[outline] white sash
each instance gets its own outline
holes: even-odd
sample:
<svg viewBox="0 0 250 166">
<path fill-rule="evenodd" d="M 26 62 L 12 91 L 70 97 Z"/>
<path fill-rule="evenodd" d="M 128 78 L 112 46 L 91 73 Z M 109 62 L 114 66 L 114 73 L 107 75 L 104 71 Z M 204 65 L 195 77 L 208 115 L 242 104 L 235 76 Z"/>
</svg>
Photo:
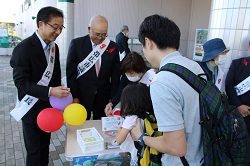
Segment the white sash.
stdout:
<svg viewBox="0 0 250 166">
<path fill-rule="evenodd" d="M 30 95 L 25 95 L 21 101 L 19 103 L 18 99 L 15 107 L 10 113 L 13 118 L 17 121 L 19 121 L 33 106 L 39 99 Z M 48 86 L 49 83 L 51 79 L 53 73 L 55 57 L 55 45 L 54 41 L 51 45 L 50 51 L 49 62 L 47 67 L 45 71 L 42 76 L 41 80 L 37 83 L 39 85 Z"/>
<path fill-rule="evenodd" d="M 77 69 L 77 78 L 78 78 L 88 71 L 96 62 L 101 56 L 104 52 L 108 46 L 110 42 L 110 41 L 107 37 L 101 44 L 97 45 L 83 61 L 78 64 Z"/>
<path fill-rule="evenodd" d="M 236 91 L 237 95 L 238 96 L 243 94 L 250 90 L 250 76 L 249 76 L 237 85 L 234 87 Z"/>
<path fill-rule="evenodd" d="M 147 71 L 143 76 L 139 82 L 145 84 L 147 86 L 149 86 L 153 79 L 156 74 L 155 70 L 153 69 L 151 69 Z"/>
<path fill-rule="evenodd" d="M 122 61 L 126 54 L 126 52 L 124 50 L 121 54 L 119 51 L 120 61 Z"/>
<path fill-rule="evenodd" d="M 218 73 L 217 78 L 215 84 L 220 91 L 221 89 L 222 84 L 223 80 L 224 72 L 222 68 L 218 67 Z"/>
</svg>

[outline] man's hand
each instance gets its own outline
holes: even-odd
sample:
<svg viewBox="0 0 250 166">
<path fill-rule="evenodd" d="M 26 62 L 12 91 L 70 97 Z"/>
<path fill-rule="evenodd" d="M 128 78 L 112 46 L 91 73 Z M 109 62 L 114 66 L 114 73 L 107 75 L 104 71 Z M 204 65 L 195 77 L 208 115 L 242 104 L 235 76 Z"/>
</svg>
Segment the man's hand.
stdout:
<svg viewBox="0 0 250 166">
<path fill-rule="evenodd" d="M 142 135 L 143 131 L 141 123 L 141 119 L 139 118 L 137 118 L 137 123 L 135 127 L 131 129 L 133 130 L 130 131 L 131 137 L 132 137 L 134 141 L 138 141 L 138 138 Z"/>
<path fill-rule="evenodd" d="M 61 86 L 57 86 L 59 87 L 51 87 L 50 94 L 50 96 L 54 96 L 60 99 L 64 97 L 67 97 L 68 96 L 70 92 L 70 88 L 68 88 Z"/>
<path fill-rule="evenodd" d="M 112 114 L 112 109 L 113 105 L 110 101 L 106 106 L 104 110 L 104 111 L 106 115 L 107 116 L 111 116 Z"/>
<path fill-rule="evenodd" d="M 246 117 L 250 115 L 250 110 L 249 112 L 250 107 L 246 105 L 240 105 L 238 108 L 238 109 L 240 113 L 243 117 Z"/>
</svg>

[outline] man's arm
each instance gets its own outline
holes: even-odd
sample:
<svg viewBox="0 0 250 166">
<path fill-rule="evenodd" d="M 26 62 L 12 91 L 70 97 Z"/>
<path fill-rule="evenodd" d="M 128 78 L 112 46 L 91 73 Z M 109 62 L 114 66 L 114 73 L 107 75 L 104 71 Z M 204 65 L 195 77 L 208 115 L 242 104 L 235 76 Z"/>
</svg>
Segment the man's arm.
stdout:
<svg viewBox="0 0 250 166">
<path fill-rule="evenodd" d="M 20 100 L 23 96 L 27 94 L 46 101 L 48 100 L 49 92 L 49 87 L 47 86 L 39 85 L 36 83 L 40 80 L 43 73 L 45 69 L 46 68 L 42 69 L 40 59 L 42 55 L 38 53 L 35 58 L 32 57 L 33 53 L 28 49 L 24 49 L 29 47 L 29 46 L 26 41 L 25 43 L 20 43 L 18 46 L 17 45 L 13 51 L 12 56 L 10 62 L 10 64 L 13 69 L 13 78 L 16 88 L 17 86 L 19 98 Z M 37 74 L 34 76 L 33 72 Z M 37 49 L 40 47 L 36 47 Z M 36 66 L 36 68 L 33 67 Z"/>
<path fill-rule="evenodd" d="M 128 46 L 128 38 L 125 36 L 124 35 L 121 41 L 122 47 L 124 48 L 126 55 L 131 52 L 130 51 L 130 50 Z"/>
<path fill-rule="evenodd" d="M 143 139 L 144 143 L 148 146 L 157 150 L 163 153 L 170 154 L 170 155 L 182 157 L 185 156 L 187 149 L 187 145 L 185 136 L 184 129 L 180 129 L 182 130 L 179 130 L 171 132 L 163 132 L 163 136 L 156 137 L 144 136 Z M 140 123 L 140 119 L 137 120 L 137 125 L 131 130 L 131 134 L 135 142 L 136 141 L 137 141 L 139 137 L 143 134 L 142 132 L 142 128 Z"/>
<path fill-rule="evenodd" d="M 241 105 L 242 105 L 242 103 L 238 97 L 236 92 L 234 88 L 235 84 L 235 79 L 236 75 L 237 67 L 235 62 L 237 61 L 233 61 L 230 66 L 229 70 L 226 77 L 225 84 L 225 88 L 227 95 L 229 99 L 229 102 L 233 105 L 237 106 L 237 107 Z"/>
<path fill-rule="evenodd" d="M 77 86 L 76 82 L 77 72 L 77 64 L 78 66 L 77 58 L 77 54 L 76 49 L 75 42 L 76 41 L 72 40 L 69 46 L 68 55 L 67 54 L 66 70 L 67 84 L 68 88 L 70 88 L 72 95 L 74 99 L 77 98 Z"/>
<path fill-rule="evenodd" d="M 110 99 L 114 96 L 116 92 L 120 82 L 121 71 L 120 70 L 121 66 L 120 68 L 119 50 L 118 45 L 116 43 L 112 43 L 115 44 L 110 47 L 115 47 L 115 49 L 113 53 L 112 53 L 114 57 L 112 68 L 111 79 L 111 94 Z"/>
</svg>

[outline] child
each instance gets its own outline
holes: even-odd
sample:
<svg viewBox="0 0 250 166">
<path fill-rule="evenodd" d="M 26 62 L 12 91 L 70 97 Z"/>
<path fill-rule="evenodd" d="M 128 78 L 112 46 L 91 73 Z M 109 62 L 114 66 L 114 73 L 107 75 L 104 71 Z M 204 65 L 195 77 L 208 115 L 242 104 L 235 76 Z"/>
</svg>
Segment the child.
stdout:
<svg viewBox="0 0 250 166">
<path fill-rule="evenodd" d="M 134 143 L 129 133 L 132 128 L 136 125 L 136 120 L 137 118 L 142 116 L 146 113 L 148 113 L 153 112 L 153 108 L 152 103 L 150 96 L 149 87 L 141 83 L 132 83 L 128 85 L 124 88 L 124 89 L 121 96 L 121 116 L 125 117 L 122 127 L 118 129 L 116 137 L 116 141 L 119 143 L 122 143 L 120 147 L 123 151 L 132 153 L 131 154 L 131 164 L 129 164 L 133 166 L 137 165 L 137 150 L 134 145 Z M 144 125 L 142 120 L 141 122 L 143 126 Z"/>
</svg>

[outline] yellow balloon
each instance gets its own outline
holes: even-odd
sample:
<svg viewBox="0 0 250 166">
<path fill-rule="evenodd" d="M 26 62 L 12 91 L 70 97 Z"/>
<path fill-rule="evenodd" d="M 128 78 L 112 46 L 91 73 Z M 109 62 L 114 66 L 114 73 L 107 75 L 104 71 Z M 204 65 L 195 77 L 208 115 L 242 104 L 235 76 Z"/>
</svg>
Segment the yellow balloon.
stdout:
<svg viewBox="0 0 250 166">
<path fill-rule="evenodd" d="M 80 104 L 76 103 L 74 103 L 69 105 L 65 108 L 65 109 L 63 113 L 63 115 L 64 119 L 67 124 L 75 126 L 79 126 L 83 124 L 86 120 L 87 116 L 87 112 L 85 108 L 85 107 Z"/>
</svg>

